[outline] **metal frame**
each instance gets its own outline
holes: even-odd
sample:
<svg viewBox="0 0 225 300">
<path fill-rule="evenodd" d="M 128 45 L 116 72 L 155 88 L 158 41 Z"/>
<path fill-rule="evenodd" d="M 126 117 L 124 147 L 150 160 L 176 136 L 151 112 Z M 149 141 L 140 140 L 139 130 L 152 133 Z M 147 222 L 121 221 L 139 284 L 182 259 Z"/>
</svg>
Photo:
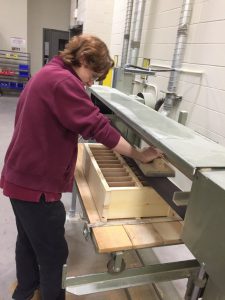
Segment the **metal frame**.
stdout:
<svg viewBox="0 0 225 300">
<path fill-rule="evenodd" d="M 212 211 L 207 211 L 208 220 L 206 217 L 206 212 L 202 209 L 207 201 L 211 206 L 215 201 L 214 197 L 221 189 L 221 197 L 216 201 L 221 201 L 220 205 L 214 207 L 221 210 L 221 205 L 224 194 L 224 182 L 221 177 L 224 173 L 225 167 L 225 152 L 223 147 L 210 141 L 189 129 L 159 114 L 115 89 L 96 86 L 91 88 L 90 91 L 112 110 L 117 115 L 140 135 L 143 140 L 163 150 L 171 162 L 187 176 L 194 181 L 199 180 L 200 173 L 204 173 L 204 175 L 207 179 L 204 184 L 199 182 L 198 189 L 202 194 L 211 181 L 215 184 L 215 192 L 212 196 L 209 191 L 207 197 L 202 198 L 194 194 L 194 183 L 190 194 L 181 192 L 174 195 L 174 201 L 180 205 L 188 204 L 190 212 L 186 217 L 185 222 L 183 238 L 186 244 L 192 252 L 202 264 L 201 268 L 197 260 L 155 265 L 132 269 L 123 271 L 122 260 L 123 262 L 122 253 L 115 253 L 114 257 L 109 269 L 114 274 L 106 273 L 92 274 L 88 275 L 66 278 L 66 265 L 64 268 L 63 286 L 70 292 L 76 294 L 85 294 L 140 285 L 147 283 L 173 280 L 189 277 L 185 299 L 190 300 L 195 300 L 199 298 L 202 290 L 206 287 L 206 277 L 205 268 L 211 279 L 217 278 L 217 283 L 221 281 L 217 275 L 214 258 L 220 257 L 218 247 L 214 247 L 213 251 L 214 255 L 210 255 L 210 261 L 206 261 L 204 258 L 208 253 L 205 249 L 204 245 L 209 245 L 209 241 L 218 239 L 216 234 L 209 234 L 207 229 L 204 236 L 199 224 L 199 215 L 201 211 L 203 228 L 205 228 L 205 220 L 211 229 L 212 225 Z M 87 224 L 88 237 L 94 224 Z M 193 209 L 197 204 L 197 209 L 194 209 L 195 213 L 192 213 L 190 202 L 193 204 Z M 209 246 L 215 245 L 219 245 L 218 241 Z M 214 218 L 215 225 L 219 218 Z M 196 222 L 197 226 L 193 223 L 196 216 Z M 196 236 L 197 243 L 192 239 Z M 73 202 L 71 211 L 75 207 Z M 200 238 L 196 235 L 199 234 Z"/>
<path fill-rule="evenodd" d="M 199 263 L 195 260 L 187 260 L 189 261 L 184 261 L 160 264 L 145 266 L 146 267 L 128 269 L 120 273 L 109 274 L 108 272 L 86 275 L 66 278 L 66 273 L 67 267 L 65 264 L 63 270 L 63 274 L 62 287 L 66 288 L 67 292 L 77 295 L 84 295 L 93 293 L 106 291 L 113 290 L 152 283 L 159 282 L 167 281 L 191 277 L 194 283 L 198 280 L 200 268 Z M 199 299 L 191 297 L 191 300 Z"/>
</svg>

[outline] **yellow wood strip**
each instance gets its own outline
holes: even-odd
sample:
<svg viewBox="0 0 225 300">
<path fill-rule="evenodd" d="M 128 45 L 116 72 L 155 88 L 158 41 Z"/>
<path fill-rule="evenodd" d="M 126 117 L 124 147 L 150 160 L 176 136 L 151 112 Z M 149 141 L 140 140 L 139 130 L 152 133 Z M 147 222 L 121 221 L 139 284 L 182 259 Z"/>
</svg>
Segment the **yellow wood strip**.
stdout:
<svg viewBox="0 0 225 300">
<path fill-rule="evenodd" d="M 181 223 L 178 221 L 174 221 L 176 222 L 168 222 L 156 223 L 152 224 L 155 229 L 159 234 L 164 242 L 165 245 L 171 244 L 180 243 L 182 242 L 181 237 L 182 227 L 183 227 Z"/>
<path fill-rule="evenodd" d="M 108 253 L 123 250 L 127 250 L 132 249 L 132 244 L 123 226 L 111 226 L 109 227 L 97 227 L 93 228 L 93 233 L 99 253 Z"/>
<path fill-rule="evenodd" d="M 158 246 L 163 244 L 163 240 L 162 239 L 158 233 L 154 228 L 152 224 L 139 224 L 137 225 L 124 225 L 124 229 L 125 229 L 130 239 L 133 246 L 133 248 L 141 248 Z"/>
</svg>

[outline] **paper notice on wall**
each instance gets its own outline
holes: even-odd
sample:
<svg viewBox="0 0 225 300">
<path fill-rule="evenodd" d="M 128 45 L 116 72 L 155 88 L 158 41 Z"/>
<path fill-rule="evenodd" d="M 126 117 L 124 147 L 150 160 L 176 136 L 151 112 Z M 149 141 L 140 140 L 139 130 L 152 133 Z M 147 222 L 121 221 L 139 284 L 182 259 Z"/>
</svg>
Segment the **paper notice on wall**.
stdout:
<svg viewBox="0 0 225 300">
<path fill-rule="evenodd" d="M 25 45 L 26 47 L 26 43 L 25 39 L 18 37 L 10 37 L 11 49 L 11 50 L 16 51 L 24 52 L 26 50 Z"/>
</svg>

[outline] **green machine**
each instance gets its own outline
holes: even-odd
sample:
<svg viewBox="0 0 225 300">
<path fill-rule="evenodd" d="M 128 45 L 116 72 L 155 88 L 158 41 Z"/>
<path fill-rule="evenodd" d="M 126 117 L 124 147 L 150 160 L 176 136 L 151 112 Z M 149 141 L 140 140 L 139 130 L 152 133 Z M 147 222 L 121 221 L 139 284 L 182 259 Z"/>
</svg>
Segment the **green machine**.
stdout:
<svg viewBox="0 0 225 300">
<path fill-rule="evenodd" d="M 203 295 L 203 300 L 221 300 L 225 299 L 225 281 L 223 273 L 225 270 L 225 243 L 223 234 L 225 225 L 225 148 L 204 137 L 190 129 L 168 118 L 117 90 L 112 88 L 99 86 L 94 86 L 89 90 L 94 95 L 113 111 L 112 112 L 137 133 L 144 141 L 161 149 L 165 154 L 173 165 L 177 168 L 192 181 L 191 192 L 183 192 L 183 197 L 179 196 L 187 206 L 184 222 L 184 227 L 182 237 L 185 244 L 196 258 L 201 266 L 202 273 L 207 272 L 207 283 Z M 194 295 L 192 299 L 197 299 Z"/>
<path fill-rule="evenodd" d="M 183 278 L 189 278 L 186 291 L 185 300 L 194 300 L 198 299 L 209 300 L 225 300 L 225 281 L 223 273 L 225 269 L 225 244 L 223 234 L 225 226 L 225 148 L 217 144 L 184 126 L 137 101 L 116 89 L 99 85 L 90 87 L 88 92 L 101 102 L 118 118 L 138 135 L 147 144 L 157 147 L 163 151 L 170 162 L 192 182 L 190 191 L 184 191 L 174 192 L 173 201 L 186 207 L 182 237 L 184 243 L 196 259 L 192 260 L 147 266 L 139 269 L 128 269 L 113 275 L 106 273 L 95 274 L 66 278 L 66 269 L 63 273 L 63 285 L 69 291 L 77 295 L 141 285 L 147 283 L 173 280 Z M 116 267 L 120 268 L 121 255 L 118 254 L 115 260 Z M 163 183 L 162 188 L 166 189 Z"/>
</svg>

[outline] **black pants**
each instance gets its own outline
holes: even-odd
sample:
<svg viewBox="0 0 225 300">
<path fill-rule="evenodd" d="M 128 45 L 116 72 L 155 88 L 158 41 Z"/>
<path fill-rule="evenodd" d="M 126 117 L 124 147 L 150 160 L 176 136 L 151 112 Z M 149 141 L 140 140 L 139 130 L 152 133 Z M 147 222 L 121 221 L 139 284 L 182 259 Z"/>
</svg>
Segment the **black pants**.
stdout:
<svg viewBox="0 0 225 300">
<path fill-rule="evenodd" d="M 61 289 L 62 283 L 62 267 L 66 262 L 68 254 L 68 247 L 64 236 L 65 212 L 65 208 L 61 201 L 46 203 L 43 195 L 38 203 L 28 202 L 15 199 L 10 199 L 14 211 L 18 233 L 16 245 L 16 264 L 18 284 L 13 294 L 13 299 L 20 300 L 27 300 L 32 298 L 35 289 L 40 288 L 42 300 L 65 300 L 65 290 Z"/>
</svg>

